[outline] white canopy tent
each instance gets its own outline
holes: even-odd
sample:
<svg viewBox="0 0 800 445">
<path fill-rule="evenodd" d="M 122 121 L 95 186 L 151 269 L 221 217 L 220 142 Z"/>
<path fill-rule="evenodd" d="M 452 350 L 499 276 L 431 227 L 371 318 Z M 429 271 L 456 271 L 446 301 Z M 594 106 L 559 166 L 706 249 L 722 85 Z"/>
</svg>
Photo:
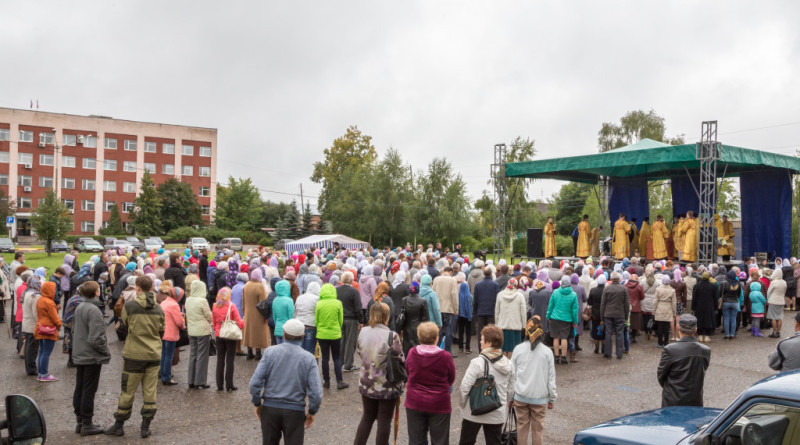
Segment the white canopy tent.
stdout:
<svg viewBox="0 0 800 445">
<path fill-rule="evenodd" d="M 285 251 L 292 253 L 311 248 L 320 248 L 333 249 L 336 242 L 340 248 L 344 248 L 352 250 L 369 247 L 369 243 L 361 241 L 339 234 L 333 234 L 329 235 L 314 235 L 285 244 Z"/>
</svg>

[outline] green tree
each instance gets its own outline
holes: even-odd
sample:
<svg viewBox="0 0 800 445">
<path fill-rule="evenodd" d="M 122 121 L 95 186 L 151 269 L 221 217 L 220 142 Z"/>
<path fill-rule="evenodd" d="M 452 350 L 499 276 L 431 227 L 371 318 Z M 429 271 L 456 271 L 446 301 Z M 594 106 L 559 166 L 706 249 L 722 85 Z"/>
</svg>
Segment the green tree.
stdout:
<svg viewBox="0 0 800 445">
<path fill-rule="evenodd" d="M 149 172 L 145 171 L 141 181 L 140 194 L 135 198 L 132 219 L 134 232 L 141 236 L 155 236 L 164 234 L 163 226 L 161 222 L 162 212 L 162 203 L 154 184 L 154 182 Z"/>
<path fill-rule="evenodd" d="M 279 221 L 290 208 L 290 204 L 281 202 L 277 203 L 269 201 L 265 201 L 262 203 L 261 218 L 261 227 L 276 228 Z"/>
<path fill-rule="evenodd" d="M 420 231 L 424 238 L 430 241 L 439 241 L 452 244 L 465 234 L 470 218 L 469 212 L 470 202 L 461 175 L 454 172 L 449 162 L 443 158 L 434 158 L 430 163 L 424 175 L 420 175 L 417 185 L 420 195 L 416 202 L 414 209 L 415 218 L 418 222 Z"/>
<path fill-rule="evenodd" d="M 293 200 L 288 211 L 284 215 L 279 222 L 276 234 L 276 239 L 291 239 L 295 240 L 303 237 L 303 230 L 301 220 L 300 212 L 298 211 L 296 201 Z"/>
<path fill-rule="evenodd" d="M 116 204 L 115 202 L 111 209 L 110 214 L 106 227 L 99 230 L 100 235 L 120 235 L 125 234 L 121 217 L 121 216 L 117 202 Z"/>
<path fill-rule="evenodd" d="M 341 180 L 345 171 L 353 167 L 371 166 L 377 157 L 376 149 L 371 142 L 371 136 L 365 135 L 355 126 L 350 126 L 346 131 L 345 135 L 334 140 L 332 146 L 323 150 L 324 159 L 314 163 L 314 169 L 311 179 L 314 183 L 322 183 L 322 189 L 318 201 L 318 208 L 325 219 L 331 219 L 328 205 L 337 199 L 332 195 L 335 184 Z"/>
<path fill-rule="evenodd" d="M 194 193 L 190 184 L 179 181 L 175 178 L 171 178 L 166 181 L 158 185 L 156 189 L 161 200 L 162 204 L 161 219 L 164 231 L 167 232 L 176 228 L 186 226 L 201 226 L 204 224 L 201 207 Z"/>
<path fill-rule="evenodd" d="M 411 207 L 414 201 L 410 185 L 403 172 L 409 171 L 410 167 L 404 163 L 398 150 L 390 148 L 370 173 L 363 178 L 370 183 L 358 190 L 367 191 L 358 195 L 363 199 L 368 201 L 365 205 L 368 228 L 369 241 L 385 245 L 394 246 L 396 242 L 400 242 L 410 231 L 408 229 L 411 225 Z"/>
<path fill-rule="evenodd" d="M 37 235 L 40 240 L 45 241 L 46 249 L 49 257 L 52 254 L 51 249 L 52 241 L 60 239 L 73 230 L 74 225 L 67 206 L 59 199 L 53 189 L 48 189 L 45 193 L 43 202 L 34 210 L 30 219 L 31 224 Z"/>
<path fill-rule="evenodd" d="M 16 211 L 15 207 L 15 203 L 6 195 L 5 190 L 0 189 L 0 221 L 5 222 L 7 217 L 15 215 Z M 5 232 L 8 233 L 8 231 Z"/>
<path fill-rule="evenodd" d="M 315 230 L 313 224 L 313 219 L 310 206 L 310 203 L 306 203 L 302 216 L 302 221 L 300 229 L 300 233 L 301 237 L 306 237 L 314 234 Z"/>
<path fill-rule="evenodd" d="M 547 216 L 553 216 L 557 233 L 561 235 L 570 236 L 577 225 L 582 219 L 583 211 L 588 199 L 595 199 L 594 196 L 590 196 L 592 189 L 591 185 L 580 183 L 569 183 L 562 186 L 558 193 L 551 200 L 551 205 Z"/>
<path fill-rule="evenodd" d="M 236 180 L 233 176 L 228 176 L 228 187 L 218 186 L 217 191 L 217 201 L 215 219 L 216 227 L 227 230 L 234 230 L 257 231 L 261 229 L 261 215 L 262 203 L 259 191 L 250 178 Z"/>
<path fill-rule="evenodd" d="M 681 134 L 674 138 L 665 137 L 666 127 L 664 118 L 658 115 L 652 109 L 648 112 L 641 110 L 631 111 L 625 114 L 620 120 L 619 124 L 608 122 L 603 123 L 598 134 L 598 146 L 600 152 L 604 152 L 632 144 L 646 138 L 674 145 L 683 144 L 685 136 Z"/>
<path fill-rule="evenodd" d="M 727 178 L 720 181 L 718 191 L 718 200 L 716 213 L 728 215 L 729 218 L 734 219 L 739 218 L 741 206 L 740 203 L 740 195 L 735 187 L 735 179 L 727 179 Z"/>
</svg>

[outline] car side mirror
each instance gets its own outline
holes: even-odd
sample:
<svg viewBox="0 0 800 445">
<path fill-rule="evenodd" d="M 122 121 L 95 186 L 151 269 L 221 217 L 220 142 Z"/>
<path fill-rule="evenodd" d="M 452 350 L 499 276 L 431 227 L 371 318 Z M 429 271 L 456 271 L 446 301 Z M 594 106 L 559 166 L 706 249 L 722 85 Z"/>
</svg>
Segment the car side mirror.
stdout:
<svg viewBox="0 0 800 445">
<path fill-rule="evenodd" d="M 719 443 L 718 439 L 714 437 L 708 432 L 704 432 L 699 434 L 692 439 L 692 445 L 718 445 Z"/>
<path fill-rule="evenodd" d="M 44 417 L 39 407 L 34 400 L 27 396 L 23 395 L 9 395 L 5 397 L 6 415 L 7 419 L 2 427 L 8 428 L 9 434 L 8 443 L 13 444 L 22 441 L 27 441 L 32 440 L 36 443 L 44 444 L 46 441 L 46 425 Z"/>
</svg>

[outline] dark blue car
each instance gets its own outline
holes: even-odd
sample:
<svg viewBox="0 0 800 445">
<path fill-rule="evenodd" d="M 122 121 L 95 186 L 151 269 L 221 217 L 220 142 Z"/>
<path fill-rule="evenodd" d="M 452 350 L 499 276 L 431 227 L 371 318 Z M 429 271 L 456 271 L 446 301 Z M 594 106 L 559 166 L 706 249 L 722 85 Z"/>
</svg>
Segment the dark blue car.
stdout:
<svg viewBox="0 0 800 445">
<path fill-rule="evenodd" d="M 724 410 L 711 408 L 689 407 L 670 407 L 643 412 L 615 419 L 586 429 L 577 433 L 574 439 L 574 445 L 730 445 L 777 445 L 800 444 L 800 369 L 769 377 L 756 383 L 746 390 Z"/>
</svg>

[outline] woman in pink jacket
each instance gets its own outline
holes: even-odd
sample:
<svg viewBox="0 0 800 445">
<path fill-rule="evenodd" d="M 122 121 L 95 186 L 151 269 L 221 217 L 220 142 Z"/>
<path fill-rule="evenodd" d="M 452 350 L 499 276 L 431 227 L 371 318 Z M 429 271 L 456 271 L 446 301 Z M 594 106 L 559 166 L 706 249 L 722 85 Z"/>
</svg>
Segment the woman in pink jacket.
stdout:
<svg viewBox="0 0 800 445">
<path fill-rule="evenodd" d="M 233 383 L 234 361 L 237 340 L 219 338 L 220 330 L 222 324 L 227 318 L 230 309 L 230 319 L 235 321 L 238 325 L 240 329 L 244 329 L 244 322 L 241 318 L 236 305 L 230 304 L 231 293 L 231 289 L 227 287 L 223 287 L 217 294 L 216 301 L 212 309 L 213 319 L 213 326 L 216 338 L 217 359 L 216 376 L 217 390 L 221 392 L 224 388 L 228 391 L 234 391 L 238 389 Z M 224 386 L 223 385 L 223 375 L 224 377 Z"/>
<path fill-rule="evenodd" d="M 170 293 L 168 298 L 164 299 L 160 304 L 164 312 L 165 318 L 165 328 L 162 340 L 162 350 L 161 363 L 159 373 L 159 377 L 163 385 L 170 386 L 178 384 L 172 379 L 172 364 L 177 342 L 180 337 L 180 331 L 186 328 L 186 323 L 178 302 L 183 296 L 183 290 L 178 287 L 174 287 Z"/>
</svg>

